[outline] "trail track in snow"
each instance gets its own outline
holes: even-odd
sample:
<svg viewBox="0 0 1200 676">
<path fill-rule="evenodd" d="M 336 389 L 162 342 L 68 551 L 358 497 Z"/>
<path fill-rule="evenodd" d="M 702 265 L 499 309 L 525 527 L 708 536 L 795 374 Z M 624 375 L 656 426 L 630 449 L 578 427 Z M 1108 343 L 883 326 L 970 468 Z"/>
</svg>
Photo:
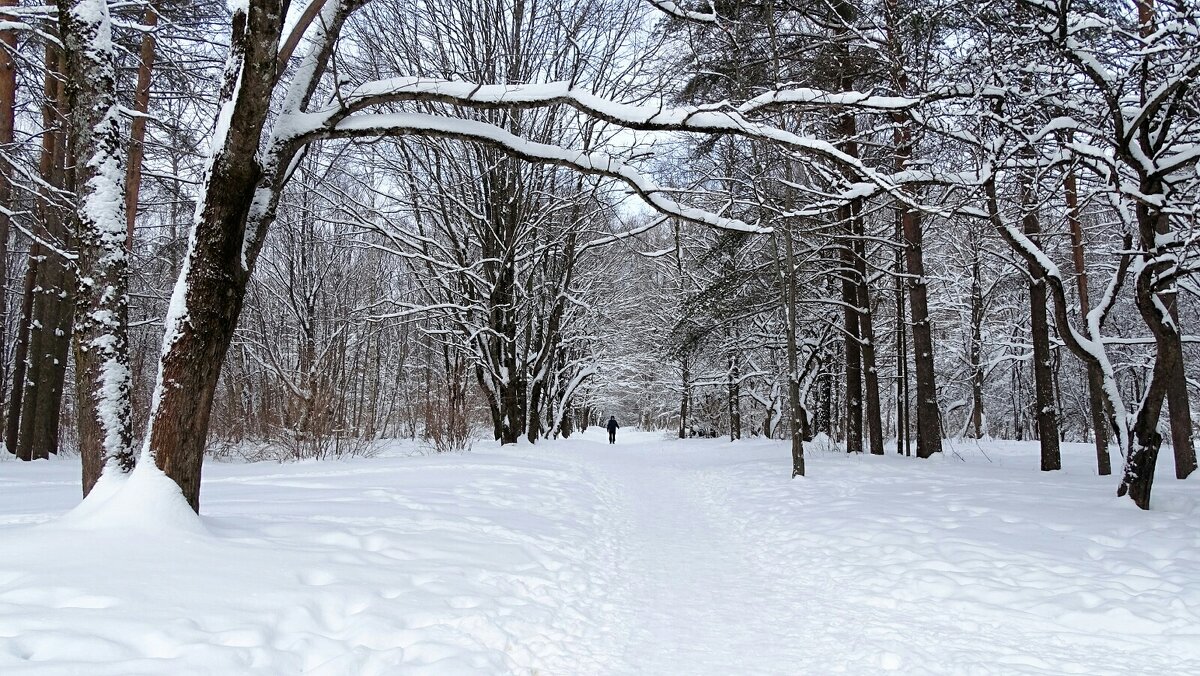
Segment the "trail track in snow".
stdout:
<svg viewBox="0 0 1200 676">
<path fill-rule="evenodd" d="M 606 487 L 600 494 L 611 517 L 606 520 L 611 540 L 619 543 L 622 552 L 617 605 L 609 604 L 630 630 L 613 672 L 653 674 L 688 673 L 730 674 L 777 670 L 802 658 L 786 635 L 798 626 L 803 607 L 781 593 L 784 580 L 774 579 L 751 559 L 752 546 L 742 535 L 714 519 L 701 474 L 676 452 L 667 452 L 661 440 L 626 434 L 619 445 L 580 446 L 580 467 L 597 485 Z"/>
</svg>

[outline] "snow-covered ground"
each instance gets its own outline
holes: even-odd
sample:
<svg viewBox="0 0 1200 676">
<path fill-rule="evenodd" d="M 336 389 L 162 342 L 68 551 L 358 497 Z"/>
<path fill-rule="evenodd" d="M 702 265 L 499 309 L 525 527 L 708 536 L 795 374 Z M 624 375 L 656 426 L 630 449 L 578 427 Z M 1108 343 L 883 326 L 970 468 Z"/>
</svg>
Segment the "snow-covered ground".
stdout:
<svg viewBox="0 0 1200 676">
<path fill-rule="evenodd" d="M 807 479 L 788 480 L 788 447 L 780 442 L 665 439 L 624 429 L 615 448 L 595 430 L 567 441 L 436 457 L 392 456 L 350 461 L 294 464 L 208 464 L 200 520 L 176 509 L 150 474 L 104 505 L 62 516 L 78 503 L 78 461 L 0 462 L 0 674 L 792 674 L 869 673 L 1200 674 L 1200 481 L 1171 479 L 1169 454 L 1155 489 L 1155 512 L 1143 513 L 1113 495 L 1116 479 L 1094 477 L 1087 446 L 1067 446 L 1064 472 L 1039 474 L 1035 444 L 958 442 L 944 458 L 854 457 L 812 449 Z"/>
</svg>

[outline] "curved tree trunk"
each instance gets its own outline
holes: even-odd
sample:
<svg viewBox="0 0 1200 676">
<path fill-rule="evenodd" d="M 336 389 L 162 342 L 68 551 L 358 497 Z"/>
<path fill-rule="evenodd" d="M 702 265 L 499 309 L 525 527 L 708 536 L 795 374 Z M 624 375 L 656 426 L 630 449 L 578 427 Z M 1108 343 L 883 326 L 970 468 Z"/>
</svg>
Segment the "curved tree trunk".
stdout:
<svg viewBox="0 0 1200 676">
<path fill-rule="evenodd" d="M 268 180 L 256 157 L 276 80 L 277 49 L 283 10 L 280 0 L 255 0 L 246 11 L 235 11 L 229 60 L 225 73 L 221 99 L 229 114 L 224 136 L 216 138 L 186 258 L 177 281 L 168 318 L 143 458 L 148 454 L 165 473 L 178 484 L 192 508 L 199 510 L 201 470 L 213 398 L 224 358 L 237 323 L 257 248 L 274 214 L 273 203 L 254 215 L 255 223 L 248 223 L 260 181 Z M 256 230 L 247 236 L 248 226 Z"/>
</svg>

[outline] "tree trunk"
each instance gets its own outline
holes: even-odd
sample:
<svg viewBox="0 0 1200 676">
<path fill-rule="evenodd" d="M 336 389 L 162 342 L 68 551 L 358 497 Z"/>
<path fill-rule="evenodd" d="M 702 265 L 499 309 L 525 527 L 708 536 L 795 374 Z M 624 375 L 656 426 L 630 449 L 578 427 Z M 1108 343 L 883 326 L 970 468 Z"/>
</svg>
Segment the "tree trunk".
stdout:
<svg viewBox="0 0 1200 676">
<path fill-rule="evenodd" d="M 680 418 L 678 435 L 680 439 L 684 439 L 687 435 L 690 392 L 690 368 L 688 356 L 684 355 L 681 359 L 681 384 L 680 407 Z"/>
<path fill-rule="evenodd" d="M 61 256 L 45 247 L 34 246 L 40 255 L 35 272 L 28 336 L 27 367 L 23 380 L 16 446 L 16 454 L 23 459 L 44 458 L 58 451 L 60 414 L 72 317 L 71 291 L 74 285 L 70 271 Z M 62 52 L 57 45 L 48 44 L 46 48 L 45 96 L 42 108 L 44 133 L 38 171 L 44 184 L 38 200 L 39 236 L 61 247 L 68 248 L 68 236 L 59 199 L 52 193 L 53 189 L 67 187 L 64 175 L 67 158 L 66 136 L 62 127 L 66 105 L 62 76 L 65 71 Z"/>
<path fill-rule="evenodd" d="M 223 82 L 221 99 L 230 111 L 224 136 L 213 139 L 213 151 L 203 189 L 203 201 L 194 224 L 189 250 L 178 278 L 167 320 L 146 448 L 156 463 L 179 486 L 192 508 L 199 510 L 201 469 L 213 399 L 223 362 L 238 319 L 258 248 L 274 215 L 274 204 L 254 215 L 255 223 L 247 223 L 260 180 L 268 180 L 256 157 L 276 80 L 276 63 L 282 8 L 278 0 L 262 0 L 234 13 L 230 55 Z M 285 167 L 291 156 L 279 157 Z"/>
<path fill-rule="evenodd" d="M 1068 224 L 1071 236 L 1073 260 L 1076 276 L 1076 286 L 1081 316 L 1085 316 L 1091 310 L 1082 227 L 1079 211 L 1077 186 L 1074 168 L 1068 168 L 1064 181 L 1064 185 Z M 1089 362 L 1086 366 L 1088 383 L 1089 407 L 1096 451 L 1098 475 L 1111 475 L 1111 462 L 1108 448 L 1109 428 L 1103 390 L 1103 376 L 1099 367 Z"/>
<path fill-rule="evenodd" d="M 1052 471 L 1061 469 L 1061 458 L 1055 402 L 1047 314 L 1046 288 L 1042 268 L 1030 265 L 1029 271 L 1031 278 L 1029 287 L 1031 320 L 1031 336 L 1033 351 L 1033 367 L 1036 415 L 1041 453 L 1041 471 Z M 1021 203 L 1024 210 L 1023 219 L 1024 233 L 1035 246 L 1039 246 L 1040 224 L 1031 178 L 1023 177 L 1021 183 Z"/>
<path fill-rule="evenodd" d="M 38 266 L 33 312 L 34 322 L 30 328 L 29 359 L 17 445 L 18 456 L 24 459 L 40 459 L 58 452 L 61 408 L 74 310 L 70 290 L 74 287 L 73 275 L 62 259 L 55 254 L 48 254 Z M 51 229 L 62 232 L 61 216 L 56 207 L 47 222 Z"/>
<path fill-rule="evenodd" d="M 923 236 L 917 213 L 903 209 L 908 287 L 912 320 L 913 358 L 916 381 L 917 456 L 921 458 L 927 458 L 941 451 L 940 413 L 937 402 L 931 324 L 929 317 L 927 294 L 927 285 L 924 274 L 922 241 Z"/>
<path fill-rule="evenodd" d="M 824 433 L 831 439 L 835 437 L 835 431 L 833 425 L 834 373 L 832 369 L 834 365 L 830 365 L 821 376 L 821 380 L 818 386 L 818 404 L 814 424 L 817 433 Z"/>
<path fill-rule="evenodd" d="M 904 242 L 902 225 L 903 215 L 900 210 L 896 210 L 896 241 L 898 245 L 896 249 L 894 266 L 895 282 L 895 305 L 896 327 L 895 335 L 896 361 L 896 441 L 898 454 L 911 455 L 911 449 L 909 431 L 909 399 L 907 325 L 904 272 Z"/>
<path fill-rule="evenodd" d="M 133 119 L 131 125 L 127 170 L 125 182 L 126 250 L 132 251 L 133 246 L 144 153 L 144 145 L 150 96 L 151 78 L 154 66 L 156 45 L 153 29 L 157 26 L 159 16 L 153 4 L 148 4 L 141 23 L 148 29 L 143 35 L 140 47 L 140 62 L 133 106 L 133 110 L 138 114 Z"/>
<path fill-rule="evenodd" d="M 855 217 L 857 238 L 854 244 L 855 248 L 856 276 L 858 287 L 859 322 L 865 393 L 867 433 L 870 453 L 876 455 L 884 455 L 883 429 L 875 338 L 866 263 L 864 233 L 861 217 L 856 210 Z"/>
<path fill-rule="evenodd" d="M 7 266 L 10 229 L 10 218 L 6 210 L 12 206 L 12 166 L 7 162 L 0 162 L 0 205 L 5 208 L 0 210 L 0 391 L 5 383 L 8 337 L 8 309 L 7 296 L 8 270 Z M 16 50 L 16 30 L 0 30 L 0 150 L 11 157 L 13 153 L 16 95 L 16 63 L 12 57 Z M 17 0 L 0 0 L 0 22 L 10 21 L 14 18 L 3 10 L 18 5 Z M 15 450 L 12 446 L 7 446 L 10 451 Z"/>
<path fill-rule="evenodd" d="M 931 323 L 928 308 L 928 293 L 923 260 L 923 234 L 919 213 L 898 202 L 895 207 L 900 210 L 901 228 L 904 239 L 905 261 L 907 268 L 907 283 L 912 319 L 913 364 L 916 378 L 917 455 L 924 459 L 942 451 L 940 414 L 937 398 Z M 887 36 L 891 62 L 891 78 L 894 91 L 898 95 L 908 94 L 909 82 L 904 66 L 906 59 L 902 43 L 903 35 L 901 26 L 896 25 L 899 19 L 896 0 L 886 0 Z M 911 116 L 904 111 L 893 115 L 894 130 L 893 139 L 896 172 L 904 171 L 912 158 L 913 145 Z"/>
<path fill-rule="evenodd" d="M 1122 481 L 1118 489 L 1118 496 L 1129 496 L 1140 509 L 1149 510 L 1155 470 L 1162 439 L 1157 430 L 1162 407 L 1166 397 L 1169 362 L 1163 355 L 1161 341 L 1153 370 L 1131 431 L 1132 441 L 1124 469 Z M 1139 309 L 1145 318 L 1147 312 L 1157 312 L 1149 287 L 1143 280 L 1144 276 L 1138 276 L 1137 293 Z M 1152 328 L 1161 328 L 1161 317 L 1147 322 L 1152 324 Z"/>
<path fill-rule="evenodd" d="M 740 365 L 737 351 L 729 356 L 728 404 L 730 428 L 730 441 L 741 439 L 742 428 L 740 410 Z"/>
<path fill-rule="evenodd" d="M 798 324 L 796 315 L 797 309 L 797 293 L 795 279 L 795 257 L 790 228 L 786 226 L 775 232 L 776 254 L 776 263 L 781 269 L 779 274 L 785 319 L 786 344 L 788 368 L 788 389 L 791 439 L 792 477 L 805 475 L 805 463 L 803 442 L 808 433 L 808 426 L 800 390 Z M 778 240 L 781 236 L 784 240 L 782 261 L 779 253 Z"/>
<path fill-rule="evenodd" d="M 70 218 L 78 255 L 76 265 L 79 272 L 74 329 L 79 440 L 84 496 L 89 492 L 104 471 L 133 469 L 132 415 L 128 345 L 128 270 L 122 203 L 112 197 L 123 192 L 124 171 L 121 160 L 119 111 L 116 100 L 117 63 L 106 0 L 58 0 L 60 32 L 66 57 L 67 135 L 75 158 L 66 183 L 74 187 L 76 206 Z"/>
<path fill-rule="evenodd" d="M 971 369 L 972 397 L 972 410 L 970 424 L 974 429 L 973 437 L 980 440 L 985 436 L 984 423 L 984 405 L 983 401 L 984 371 L 982 363 L 982 326 L 984 312 L 981 273 L 981 264 L 977 247 L 973 253 L 971 299 L 971 332 L 969 350 L 969 357 Z"/>
<path fill-rule="evenodd" d="M 1132 443 L 1126 462 L 1123 480 L 1117 495 L 1129 495 L 1140 508 L 1149 509 L 1154 473 L 1161 442 L 1157 429 L 1164 399 L 1169 406 L 1172 389 L 1182 390 L 1186 401 L 1186 379 L 1181 358 L 1179 325 L 1174 316 L 1174 288 L 1159 289 L 1159 275 L 1172 264 L 1158 236 L 1167 229 L 1166 215 L 1151 207 L 1147 200 L 1136 205 L 1140 244 L 1146 264 L 1137 275 L 1135 294 L 1138 310 L 1155 337 L 1157 351 L 1153 370 L 1140 406 L 1135 417 Z M 1170 407 L 1172 436 L 1178 432 L 1181 438 L 1173 441 L 1175 445 L 1177 478 L 1185 478 L 1195 466 L 1194 450 L 1191 445 L 1190 412 L 1180 407 Z M 1140 187 L 1145 195 L 1160 195 L 1164 193 L 1161 181 L 1145 179 Z M 1185 419 L 1187 423 L 1187 430 L 1178 429 Z"/>
<path fill-rule="evenodd" d="M 846 449 L 847 453 L 859 453 L 863 451 L 862 439 L 863 423 L 861 353 L 858 300 L 859 282 L 855 279 L 856 267 L 852 241 L 853 234 L 854 204 L 839 209 L 839 219 L 847 233 L 841 245 L 841 279 L 843 308 L 845 401 Z"/>
<path fill-rule="evenodd" d="M 5 444 L 10 453 L 17 454 L 19 430 L 22 408 L 22 400 L 26 385 L 29 341 L 34 299 L 34 293 L 40 254 L 40 245 L 32 242 L 24 277 L 21 314 L 14 349 L 14 364 L 9 403 L 5 424 Z"/>
</svg>

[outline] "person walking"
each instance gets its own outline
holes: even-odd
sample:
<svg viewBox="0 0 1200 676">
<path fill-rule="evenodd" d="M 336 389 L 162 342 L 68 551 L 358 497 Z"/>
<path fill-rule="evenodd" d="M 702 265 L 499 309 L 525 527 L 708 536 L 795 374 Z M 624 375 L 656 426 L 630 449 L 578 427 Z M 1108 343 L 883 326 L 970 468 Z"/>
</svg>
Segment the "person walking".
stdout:
<svg viewBox="0 0 1200 676">
<path fill-rule="evenodd" d="M 608 432 L 610 444 L 615 444 L 616 432 L 620 426 L 614 416 L 610 416 L 606 426 Z"/>
</svg>

